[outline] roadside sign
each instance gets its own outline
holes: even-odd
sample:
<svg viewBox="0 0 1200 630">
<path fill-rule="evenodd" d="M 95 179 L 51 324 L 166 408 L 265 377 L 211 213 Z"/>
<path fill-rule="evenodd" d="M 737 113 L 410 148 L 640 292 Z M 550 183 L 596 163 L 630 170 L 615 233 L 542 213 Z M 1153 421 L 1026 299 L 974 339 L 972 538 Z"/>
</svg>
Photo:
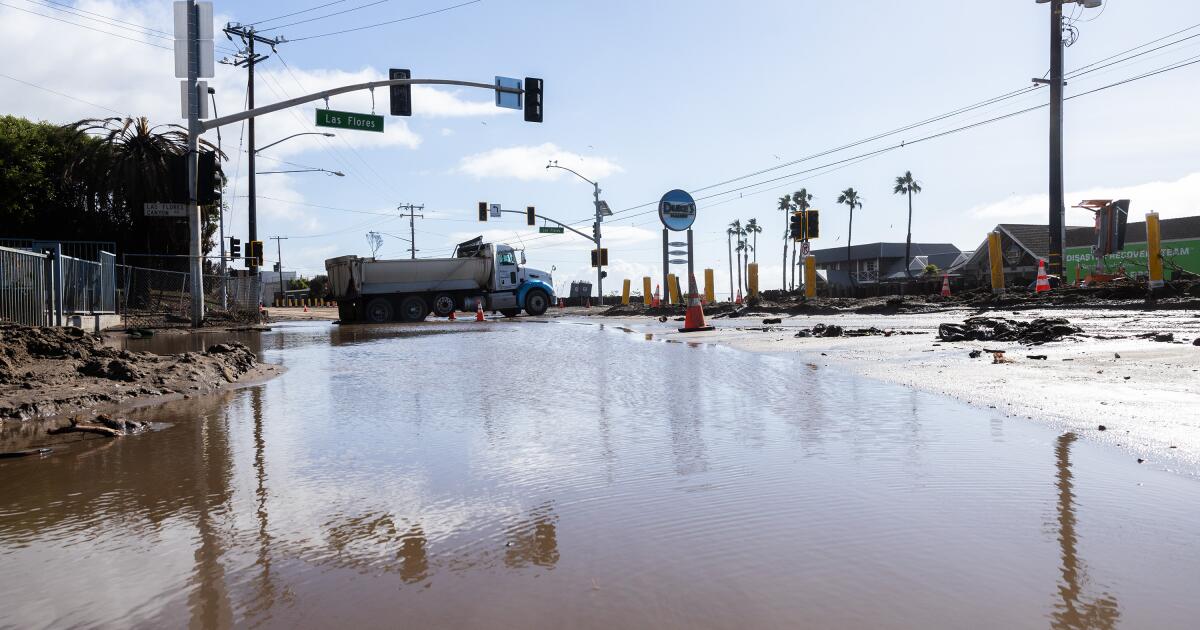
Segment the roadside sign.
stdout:
<svg viewBox="0 0 1200 630">
<path fill-rule="evenodd" d="M 687 264 L 688 261 L 684 259 L 673 259 L 669 261 L 669 263 L 675 265 L 680 265 Z"/>
<path fill-rule="evenodd" d="M 596 202 L 597 208 L 600 216 L 612 216 L 613 212 L 607 202 L 603 200 L 599 200 L 601 201 Z"/>
<path fill-rule="evenodd" d="M 501 204 L 490 204 L 490 216 L 493 218 L 501 218 Z"/>
<path fill-rule="evenodd" d="M 523 109 L 523 102 L 520 93 L 506 92 L 496 89 L 496 106 L 499 107 L 513 109 Z M 504 88 L 521 89 L 522 84 L 519 79 L 495 76 L 495 84 L 497 88 Z"/>
<path fill-rule="evenodd" d="M 696 204 L 693 198 L 685 191 L 677 189 L 668 192 L 661 199 L 659 205 L 659 217 L 664 226 L 670 231 L 686 231 L 693 225 L 696 215 Z"/>
<path fill-rule="evenodd" d="M 316 126 L 342 129 L 380 132 L 384 132 L 384 117 L 371 114 L 365 114 L 322 109 L 316 109 Z"/>
<path fill-rule="evenodd" d="M 683 250 L 672 250 L 668 252 L 671 255 L 680 256 L 684 256 L 688 255 L 687 251 Z"/>
<path fill-rule="evenodd" d="M 185 218 L 189 215 L 187 211 L 188 207 L 187 204 L 179 203 L 149 203 L 144 203 L 144 216 L 151 217 L 181 217 Z"/>
<path fill-rule="evenodd" d="M 539 228 L 539 233 L 548 234 L 563 234 L 565 231 L 563 227 L 543 226 Z"/>
<path fill-rule="evenodd" d="M 688 243 L 684 242 L 668 242 L 669 246 L 674 247 L 686 247 Z"/>
</svg>

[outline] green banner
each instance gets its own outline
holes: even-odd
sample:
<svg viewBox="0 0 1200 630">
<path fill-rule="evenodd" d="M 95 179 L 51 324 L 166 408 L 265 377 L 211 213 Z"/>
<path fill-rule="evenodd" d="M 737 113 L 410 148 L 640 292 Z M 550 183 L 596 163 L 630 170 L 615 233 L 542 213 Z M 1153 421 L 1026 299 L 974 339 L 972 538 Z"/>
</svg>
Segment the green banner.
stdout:
<svg viewBox="0 0 1200 630">
<path fill-rule="evenodd" d="M 1162 241 L 1161 250 L 1168 276 L 1171 270 L 1178 267 L 1193 273 L 1200 273 L 1200 239 Z M 1104 273 L 1116 273 L 1123 267 L 1128 275 L 1145 275 L 1148 271 L 1147 243 L 1126 243 L 1125 249 L 1104 258 Z M 1096 262 L 1089 247 L 1074 247 L 1065 249 L 1066 280 L 1073 282 L 1077 273 L 1082 279 L 1095 270 Z"/>
<path fill-rule="evenodd" d="M 320 109 L 316 109 L 316 126 L 322 127 L 379 132 L 384 132 L 384 116 Z"/>
<path fill-rule="evenodd" d="M 558 227 L 544 226 L 539 228 L 539 233 L 548 234 L 564 234 L 564 228 Z"/>
</svg>

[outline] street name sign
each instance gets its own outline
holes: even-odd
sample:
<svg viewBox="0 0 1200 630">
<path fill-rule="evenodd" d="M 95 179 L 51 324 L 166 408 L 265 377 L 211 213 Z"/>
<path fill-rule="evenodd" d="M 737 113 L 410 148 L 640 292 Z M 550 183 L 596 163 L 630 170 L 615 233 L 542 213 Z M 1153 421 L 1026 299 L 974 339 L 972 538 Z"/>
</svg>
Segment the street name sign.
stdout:
<svg viewBox="0 0 1200 630">
<path fill-rule="evenodd" d="M 559 227 L 543 226 L 539 228 L 539 233 L 548 234 L 564 234 L 564 227 Z"/>
<path fill-rule="evenodd" d="M 342 129 L 384 132 L 384 116 L 320 109 L 316 109 L 316 126 Z"/>
<path fill-rule="evenodd" d="M 695 220 L 697 210 L 695 200 L 685 191 L 677 189 L 668 192 L 661 198 L 658 209 L 660 220 L 667 229 L 673 231 L 686 231 L 691 227 Z"/>
<path fill-rule="evenodd" d="M 149 203 L 144 203 L 144 215 L 148 217 L 181 217 L 185 218 L 189 215 L 187 211 L 188 207 L 187 204 L 179 203 Z"/>
</svg>

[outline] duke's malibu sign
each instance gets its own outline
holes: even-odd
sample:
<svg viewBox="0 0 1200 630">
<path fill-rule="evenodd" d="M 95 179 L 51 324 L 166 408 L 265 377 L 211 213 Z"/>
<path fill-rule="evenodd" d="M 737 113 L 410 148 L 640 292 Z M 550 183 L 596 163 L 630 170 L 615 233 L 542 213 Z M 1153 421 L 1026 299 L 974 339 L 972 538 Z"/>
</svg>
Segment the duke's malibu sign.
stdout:
<svg viewBox="0 0 1200 630">
<path fill-rule="evenodd" d="M 380 132 L 384 132 L 384 120 L 383 116 L 338 111 L 334 110 L 316 109 L 316 126 L 323 127 Z"/>
</svg>

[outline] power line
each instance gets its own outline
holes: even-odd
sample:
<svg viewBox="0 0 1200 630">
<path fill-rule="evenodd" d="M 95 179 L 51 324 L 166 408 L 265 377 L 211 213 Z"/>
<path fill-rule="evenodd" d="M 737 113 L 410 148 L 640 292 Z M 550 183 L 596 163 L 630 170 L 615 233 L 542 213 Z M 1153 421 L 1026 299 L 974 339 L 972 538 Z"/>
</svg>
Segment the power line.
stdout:
<svg viewBox="0 0 1200 630">
<path fill-rule="evenodd" d="M 272 30 L 285 28 L 296 25 L 308 23 L 356 11 L 392 1 L 393 0 L 376 0 L 373 2 L 320 16 L 305 19 L 278 26 L 272 26 L 264 30 Z"/>
<path fill-rule="evenodd" d="M 60 12 L 107 27 L 115 28 L 144 37 L 150 37 L 173 42 L 174 37 L 171 33 L 132 22 L 77 8 L 63 3 L 50 0 L 24 0 L 41 8 Z M 37 13 L 9 5 L 3 5 L 22 11 L 75 26 L 126 39 L 130 38 L 114 33 L 97 29 L 86 25 L 61 19 L 53 16 Z M 131 39 L 132 40 L 172 51 L 172 47 L 161 46 L 144 40 Z M 215 47 L 224 52 L 235 52 L 231 48 L 220 46 Z"/>
<path fill-rule="evenodd" d="M 330 2 L 306 9 L 286 14 L 249 23 L 245 26 L 255 26 L 267 22 L 274 21 L 317 10 L 330 6 L 345 2 L 348 0 L 334 0 L 336 1 Z"/>
<path fill-rule="evenodd" d="M 54 16 L 39 13 L 26 9 L 0 2 L 0 6 L 3 6 L 37 16 L 85 29 L 154 47 L 173 52 L 173 47 L 169 47 L 107 31 L 70 21 Z"/>
<path fill-rule="evenodd" d="M 34 0 L 26 0 L 26 1 L 44 6 L 47 8 L 67 13 L 79 17 L 90 16 L 104 20 L 133 27 L 147 31 L 153 34 L 162 34 L 153 36 L 171 39 L 175 38 L 172 33 L 105 15 L 85 10 L 72 5 L 52 0 L 39 0 L 35 3 Z"/>
<path fill-rule="evenodd" d="M 64 93 L 32 83 L 10 76 L 6 74 L 0 73 L 1 77 L 41 90 L 54 94 L 58 96 L 79 102 L 111 112 L 123 116 L 133 116 L 127 112 L 123 112 Z"/>
<path fill-rule="evenodd" d="M 403 22 L 438 14 L 482 2 L 482 0 L 469 0 L 469 1 L 454 5 L 406 17 L 358 27 L 354 28 L 296 38 L 288 41 L 296 42 L 360 31 Z"/>
</svg>

